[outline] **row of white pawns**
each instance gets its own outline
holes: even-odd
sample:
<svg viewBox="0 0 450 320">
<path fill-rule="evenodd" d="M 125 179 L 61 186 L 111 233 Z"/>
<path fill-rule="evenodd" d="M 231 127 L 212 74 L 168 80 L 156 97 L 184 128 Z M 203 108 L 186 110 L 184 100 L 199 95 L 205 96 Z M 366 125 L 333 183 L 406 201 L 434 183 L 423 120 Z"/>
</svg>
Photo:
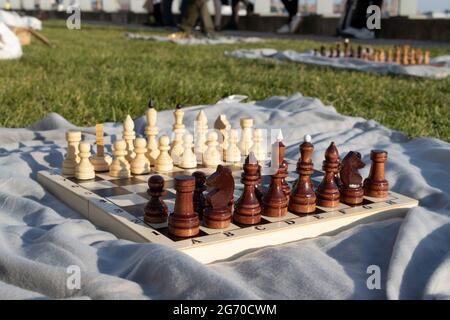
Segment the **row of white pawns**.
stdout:
<svg viewBox="0 0 450 320">
<path fill-rule="evenodd" d="M 174 138 L 171 144 L 169 137 L 163 134 L 157 141 L 158 129 L 156 125 L 157 113 L 154 108 L 149 108 L 146 113 L 147 125 L 145 132 L 147 139 L 137 138 L 134 129 L 134 122 L 128 114 L 123 125 L 123 138 L 114 142 L 113 147 L 114 159 L 104 153 L 103 134 L 103 126 L 100 124 L 96 126 L 97 141 L 97 151 L 95 155 L 91 155 L 91 148 L 89 142 L 81 142 L 81 131 L 70 131 L 65 135 L 68 142 L 68 151 L 62 167 L 62 174 L 70 176 L 74 176 L 81 181 L 95 178 L 95 172 L 104 172 L 109 171 L 110 176 L 124 178 L 139 174 L 148 174 L 152 165 L 156 172 L 170 172 L 174 165 L 186 169 L 196 168 L 199 161 L 206 167 L 216 167 L 224 161 L 228 163 L 240 163 L 243 156 L 253 152 L 257 161 L 265 161 L 267 154 L 262 129 L 253 129 L 253 118 L 240 118 L 240 123 L 242 131 L 241 138 L 238 143 L 239 134 L 237 129 L 232 129 L 230 124 L 225 115 L 220 115 L 214 123 L 214 128 L 222 135 L 220 146 L 218 133 L 214 131 L 208 132 L 208 120 L 203 110 L 199 112 L 196 118 L 196 135 L 195 146 L 192 134 L 186 132 L 183 122 L 184 112 L 180 107 L 174 111 L 175 122 L 173 126 Z M 280 130 L 276 141 L 281 141 L 283 138 Z"/>
</svg>

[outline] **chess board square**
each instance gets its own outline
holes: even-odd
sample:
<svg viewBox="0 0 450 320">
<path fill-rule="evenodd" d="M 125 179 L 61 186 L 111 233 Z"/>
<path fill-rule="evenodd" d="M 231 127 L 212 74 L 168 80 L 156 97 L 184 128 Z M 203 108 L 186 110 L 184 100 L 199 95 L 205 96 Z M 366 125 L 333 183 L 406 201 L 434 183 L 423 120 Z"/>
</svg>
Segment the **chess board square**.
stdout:
<svg viewBox="0 0 450 320">
<path fill-rule="evenodd" d="M 112 188 L 117 187 L 117 186 L 109 181 L 105 180 L 101 180 L 97 181 L 93 180 L 95 181 L 81 182 L 80 181 L 79 185 L 89 190 L 97 190 L 101 189 Z"/>
<path fill-rule="evenodd" d="M 347 205 L 342 203 L 339 203 L 339 206 L 331 208 L 324 207 L 320 206 L 317 206 L 316 210 L 319 209 L 323 210 L 325 212 L 340 211 L 338 210 L 350 208 L 351 207 Z"/>
<path fill-rule="evenodd" d="M 261 219 L 259 223 L 254 225 L 246 225 L 238 223 L 235 221 L 233 221 L 233 225 L 234 225 L 237 227 L 232 230 L 247 228 L 250 227 L 254 227 L 259 225 L 263 225 L 266 224 L 271 223 L 270 221 L 266 219 L 268 217 L 262 216 L 261 215 Z"/>
<path fill-rule="evenodd" d="M 142 193 L 146 194 L 147 191 L 149 187 L 148 188 L 148 184 L 144 183 L 141 183 L 139 184 L 125 185 L 121 187 L 133 193 Z"/>
<path fill-rule="evenodd" d="M 126 195 L 121 195 L 108 197 L 106 198 L 115 204 L 120 207 L 124 207 L 142 204 L 146 203 L 149 201 L 147 199 L 136 194 L 124 194 Z"/>
<path fill-rule="evenodd" d="M 105 198 L 107 197 L 111 197 L 115 196 L 131 194 L 131 192 L 123 188 L 115 186 L 116 187 L 111 188 L 99 189 L 93 190 L 91 191 L 98 195 Z"/>
<path fill-rule="evenodd" d="M 230 224 L 227 228 L 223 229 L 215 229 L 209 228 L 205 226 L 203 220 L 201 223 L 200 230 L 201 230 L 207 234 L 214 234 L 228 231 L 232 230 L 239 229 L 239 226 L 235 225 L 236 224 L 230 223 Z"/>
<path fill-rule="evenodd" d="M 98 173 L 97 172 L 96 177 L 101 179 L 104 180 L 115 180 L 119 178 L 115 177 L 111 177 L 108 173 Z"/>
<path fill-rule="evenodd" d="M 132 215 L 137 218 L 143 218 L 144 214 L 144 209 L 146 205 L 146 203 L 143 203 L 143 204 L 127 206 L 121 207 L 121 208 Z"/>
<path fill-rule="evenodd" d="M 264 216 L 264 219 L 270 223 L 277 222 L 285 220 L 288 220 L 298 218 L 298 216 L 292 213 L 288 212 L 285 216 L 279 217 L 272 217 Z"/>
<path fill-rule="evenodd" d="M 127 186 L 135 184 L 142 184 L 142 180 L 136 178 L 136 177 L 133 177 L 129 178 L 123 178 L 119 179 L 111 180 L 110 181 L 118 186 Z"/>
</svg>

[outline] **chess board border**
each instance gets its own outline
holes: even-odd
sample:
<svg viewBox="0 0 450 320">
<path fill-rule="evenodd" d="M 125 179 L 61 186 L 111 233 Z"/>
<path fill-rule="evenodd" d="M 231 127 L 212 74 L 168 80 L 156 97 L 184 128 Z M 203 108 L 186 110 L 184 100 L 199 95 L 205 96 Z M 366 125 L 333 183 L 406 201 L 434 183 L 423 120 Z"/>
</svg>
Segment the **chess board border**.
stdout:
<svg viewBox="0 0 450 320">
<path fill-rule="evenodd" d="M 71 178 L 60 175 L 60 170 L 43 170 L 38 173 L 37 179 L 45 188 L 70 207 L 84 216 L 99 228 L 110 232 L 121 238 L 141 243 L 149 242 L 163 244 L 182 251 L 203 263 L 209 263 L 214 261 L 228 258 L 245 250 L 274 245 L 315 237 L 326 234 L 331 235 L 360 224 L 402 216 L 406 213 L 407 209 L 418 205 L 418 201 L 391 191 L 387 199 L 371 199 L 370 204 L 355 207 L 343 206 L 331 209 L 323 207 L 320 214 L 306 215 L 301 216 L 290 213 L 286 216 L 281 218 L 270 218 L 268 223 L 243 228 L 233 225 L 225 230 L 214 230 L 214 233 L 203 233 L 196 237 L 175 241 L 171 239 L 159 229 L 153 228 L 134 216 L 105 197 L 83 187 Z M 130 179 L 137 179 L 144 184 L 147 176 L 138 176 Z M 238 170 L 233 172 L 236 180 Z M 118 182 L 119 188 L 122 183 Z"/>
</svg>

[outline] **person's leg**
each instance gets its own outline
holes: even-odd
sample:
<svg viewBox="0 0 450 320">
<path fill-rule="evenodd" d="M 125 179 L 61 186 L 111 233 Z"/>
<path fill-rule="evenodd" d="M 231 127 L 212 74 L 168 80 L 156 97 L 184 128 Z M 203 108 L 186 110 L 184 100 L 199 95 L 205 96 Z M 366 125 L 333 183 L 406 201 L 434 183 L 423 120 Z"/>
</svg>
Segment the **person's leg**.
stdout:
<svg viewBox="0 0 450 320">
<path fill-rule="evenodd" d="M 213 34 L 214 32 L 214 27 L 212 19 L 210 13 L 208 9 L 207 2 L 209 0 L 197 0 L 198 2 L 199 7 L 198 8 L 203 25 L 204 31 L 207 34 Z"/>
<path fill-rule="evenodd" d="M 214 5 L 215 11 L 214 22 L 215 28 L 216 30 L 220 30 L 221 26 L 222 14 L 221 15 L 222 5 L 222 0 L 214 0 Z"/>
<path fill-rule="evenodd" d="M 293 17 L 297 14 L 298 10 L 298 0 L 281 0 L 287 11 L 289 15 L 289 23 L 291 22 Z"/>
<path fill-rule="evenodd" d="M 183 31 L 189 33 L 191 33 L 194 26 L 198 18 L 199 14 L 199 8 L 197 4 L 198 0 L 186 0 L 185 7 L 185 13 L 183 14 L 182 21 L 180 26 Z"/>
<path fill-rule="evenodd" d="M 231 26 L 237 28 L 239 21 L 239 14 L 240 0 L 232 0 L 232 9 Z"/>
<path fill-rule="evenodd" d="M 163 21 L 165 26 L 175 26 L 175 25 L 172 12 L 172 8 L 173 0 L 162 0 L 162 1 Z"/>
<path fill-rule="evenodd" d="M 154 9 L 153 14 L 155 21 L 155 25 L 160 26 L 164 25 L 162 17 L 162 12 L 161 3 L 157 3 L 155 4 L 154 5 Z"/>
</svg>

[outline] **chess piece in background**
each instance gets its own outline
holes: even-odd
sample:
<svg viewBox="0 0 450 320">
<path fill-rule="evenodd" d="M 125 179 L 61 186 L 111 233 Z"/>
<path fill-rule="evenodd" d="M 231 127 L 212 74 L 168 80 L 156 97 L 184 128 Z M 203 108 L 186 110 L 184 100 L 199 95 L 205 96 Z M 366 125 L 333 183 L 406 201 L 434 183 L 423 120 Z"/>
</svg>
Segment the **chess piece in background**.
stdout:
<svg viewBox="0 0 450 320">
<path fill-rule="evenodd" d="M 96 154 L 90 158 L 90 160 L 96 172 L 105 172 L 109 171 L 109 167 L 112 163 L 112 159 L 109 155 L 105 154 L 104 149 L 103 126 L 103 124 L 97 124 L 96 127 Z"/>
<path fill-rule="evenodd" d="M 160 137 L 159 142 L 159 149 L 160 153 L 155 163 L 155 170 L 158 172 L 168 172 L 172 170 L 173 168 L 173 161 L 169 154 L 170 144 L 170 140 L 168 136 L 164 135 Z"/>
<path fill-rule="evenodd" d="M 147 144 L 146 140 L 143 138 L 137 138 L 134 142 L 134 148 L 135 156 L 130 165 L 131 165 L 131 173 L 137 175 L 150 173 L 150 168 L 151 167 L 150 162 L 146 156 L 145 155 L 147 148 L 146 149 Z"/>
<path fill-rule="evenodd" d="M 125 157 L 128 153 L 126 149 L 128 144 L 123 140 L 116 140 L 113 145 L 113 152 L 114 158 L 110 167 L 109 175 L 113 177 L 123 178 L 127 178 L 131 176 L 130 169 L 130 165 L 128 161 L 127 161 Z"/>
<path fill-rule="evenodd" d="M 68 145 L 66 157 L 62 165 L 62 174 L 71 176 L 75 175 L 75 168 L 80 160 L 78 155 L 79 151 L 79 146 L 81 139 L 81 132 L 77 131 L 67 131 L 66 134 L 66 138 Z"/>
<path fill-rule="evenodd" d="M 79 154 L 80 160 L 76 167 L 75 168 L 75 177 L 79 180 L 87 180 L 94 179 L 95 177 L 95 172 L 94 167 L 91 163 L 89 159 L 91 155 L 91 150 L 90 152 L 91 145 L 87 142 L 81 142 L 79 146 Z"/>
<path fill-rule="evenodd" d="M 147 125 L 145 129 L 145 133 L 147 137 L 147 148 L 146 157 L 149 159 L 151 166 L 154 166 L 157 158 L 159 155 L 159 151 L 157 139 L 158 131 L 158 127 L 156 126 L 157 118 L 157 112 L 153 104 L 152 100 L 150 100 L 148 108 L 146 113 Z"/>
</svg>

